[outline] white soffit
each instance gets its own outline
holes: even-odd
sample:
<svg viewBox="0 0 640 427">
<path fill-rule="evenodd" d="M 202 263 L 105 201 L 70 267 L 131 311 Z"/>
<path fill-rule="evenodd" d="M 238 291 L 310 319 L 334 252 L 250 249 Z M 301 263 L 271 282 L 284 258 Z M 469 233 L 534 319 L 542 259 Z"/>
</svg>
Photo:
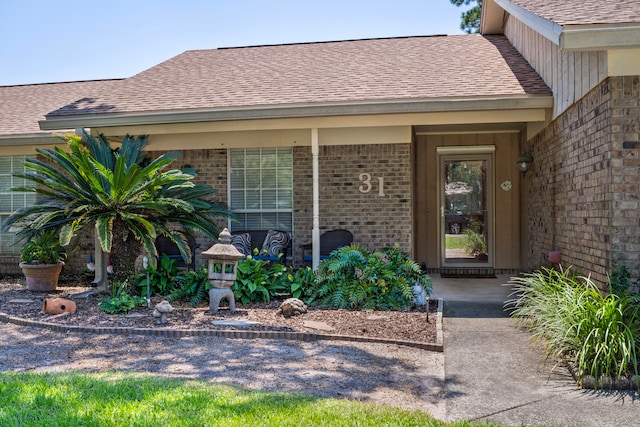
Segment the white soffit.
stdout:
<svg viewBox="0 0 640 427">
<path fill-rule="evenodd" d="M 562 32 L 562 26 L 541 17 L 515 4 L 508 0 L 492 0 L 508 13 L 557 45 L 560 45 L 560 36 Z"/>
</svg>

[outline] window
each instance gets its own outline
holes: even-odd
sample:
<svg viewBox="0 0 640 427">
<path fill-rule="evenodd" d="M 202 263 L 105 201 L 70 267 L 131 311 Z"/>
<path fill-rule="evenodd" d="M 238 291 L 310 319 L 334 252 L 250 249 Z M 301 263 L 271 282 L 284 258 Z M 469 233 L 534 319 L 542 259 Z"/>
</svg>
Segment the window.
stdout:
<svg viewBox="0 0 640 427">
<path fill-rule="evenodd" d="M 11 192 L 10 188 L 24 186 L 28 183 L 24 179 L 14 177 L 13 173 L 21 173 L 25 172 L 24 165 L 25 156 L 0 156 L 0 229 L 8 216 L 17 209 L 32 205 L 35 201 L 36 197 L 34 193 L 25 193 Z M 14 233 L 0 233 L 0 254 L 14 254 L 19 252 L 19 246 L 14 244 L 16 241 Z"/>
<path fill-rule="evenodd" d="M 293 228 L 292 219 L 293 193 L 293 148 L 261 148 L 231 149 L 229 153 L 229 182 L 230 206 L 236 213 L 240 223 L 232 223 L 232 227 L 236 229 L 255 230 L 269 230 L 274 229 L 291 232 Z"/>
</svg>

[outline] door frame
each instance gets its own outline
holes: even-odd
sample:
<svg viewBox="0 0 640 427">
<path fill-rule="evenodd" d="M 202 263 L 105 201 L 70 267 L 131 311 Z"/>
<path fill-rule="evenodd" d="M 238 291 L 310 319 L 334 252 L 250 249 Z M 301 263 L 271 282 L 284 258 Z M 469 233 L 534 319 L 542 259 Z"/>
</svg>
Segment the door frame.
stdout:
<svg viewBox="0 0 640 427">
<path fill-rule="evenodd" d="M 495 172 L 495 145 L 480 145 L 478 146 L 449 146 L 437 147 L 437 173 L 438 187 L 437 196 L 439 215 L 438 228 L 438 262 L 440 268 L 494 268 L 495 264 L 495 196 L 494 192 Z M 446 225 L 444 207 L 445 200 L 444 183 L 444 164 L 445 160 L 487 160 L 486 193 L 486 209 L 487 213 L 486 226 L 486 233 L 488 252 L 488 262 L 466 262 L 447 263 L 445 243 L 446 231 Z"/>
</svg>

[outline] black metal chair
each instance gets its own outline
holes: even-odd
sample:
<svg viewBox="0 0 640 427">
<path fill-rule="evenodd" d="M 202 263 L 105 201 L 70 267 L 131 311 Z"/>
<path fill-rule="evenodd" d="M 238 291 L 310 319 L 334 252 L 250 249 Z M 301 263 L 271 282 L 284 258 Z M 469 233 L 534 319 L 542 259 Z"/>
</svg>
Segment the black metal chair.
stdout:
<svg viewBox="0 0 640 427">
<path fill-rule="evenodd" d="M 196 248 L 198 247 L 195 239 L 192 235 L 186 234 L 187 241 L 191 251 L 191 263 L 187 264 L 182 257 L 176 244 L 167 237 L 162 235 L 158 236 L 155 241 L 156 250 L 158 251 L 159 258 L 161 258 L 163 254 L 167 254 L 168 258 L 176 260 L 176 266 L 180 268 L 186 268 L 195 269 L 195 256 Z"/>
<path fill-rule="evenodd" d="M 353 241 L 353 234 L 349 231 L 344 229 L 328 230 L 320 236 L 320 261 L 330 256 L 331 252 L 337 249 L 350 245 Z M 303 261 L 308 262 L 312 261 L 312 254 L 306 255 L 312 251 L 312 243 L 308 243 L 301 245 L 303 252 Z"/>
</svg>

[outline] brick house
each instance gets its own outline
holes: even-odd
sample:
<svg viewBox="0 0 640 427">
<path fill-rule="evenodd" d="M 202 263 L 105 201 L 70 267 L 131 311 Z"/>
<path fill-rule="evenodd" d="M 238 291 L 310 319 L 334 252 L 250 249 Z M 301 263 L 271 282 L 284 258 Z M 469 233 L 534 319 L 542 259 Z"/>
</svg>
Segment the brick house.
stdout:
<svg viewBox="0 0 640 427">
<path fill-rule="evenodd" d="M 547 252 L 559 250 L 565 265 L 572 264 L 602 282 L 615 262 L 622 263 L 640 277 L 640 159 L 640 5 L 633 1 L 587 1 L 545 0 L 485 0 L 480 34 L 473 35 L 394 38 L 189 51 L 105 89 L 59 101 L 39 123 L 41 132 L 86 128 L 117 140 L 126 134 L 149 135 L 149 149 L 155 153 L 182 150 L 181 162 L 195 167 L 237 213 L 241 221 L 230 226 L 237 229 L 283 229 L 292 233 L 294 265 L 302 262 L 301 243 L 316 242 L 324 230 L 349 229 L 356 242 L 372 250 L 397 243 L 433 273 L 474 274 L 511 273 L 547 265 Z M 0 139 L 3 158 L 17 154 L 10 135 Z M 517 162 L 524 154 L 529 156 L 528 171 L 520 173 Z M 475 231 L 480 242 L 471 251 L 463 248 Z M 0 87 L 3 102 L 20 102 L 20 94 L 10 99 Z M 5 135 L 4 118 L 0 118 L 0 135 Z M 33 86 L 18 86 L 14 91 L 29 91 Z"/>
</svg>

